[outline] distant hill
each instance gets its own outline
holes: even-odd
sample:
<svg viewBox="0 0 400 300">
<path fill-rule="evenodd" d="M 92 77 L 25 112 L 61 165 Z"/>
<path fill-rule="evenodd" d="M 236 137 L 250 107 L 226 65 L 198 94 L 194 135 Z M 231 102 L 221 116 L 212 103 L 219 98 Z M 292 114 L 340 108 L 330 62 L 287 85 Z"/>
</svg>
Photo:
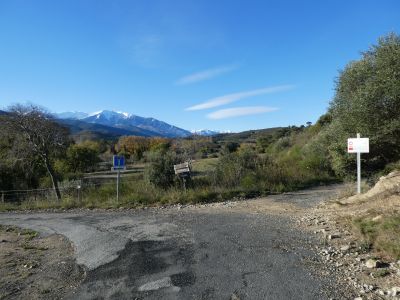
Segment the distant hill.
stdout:
<svg viewBox="0 0 400 300">
<path fill-rule="evenodd" d="M 230 133 L 218 134 L 213 136 L 213 141 L 223 143 L 227 142 L 248 143 L 255 143 L 257 139 L 264 136 L 271 135 L 277 132 L 282 129 L 284 128 L 282 127 L 276 127 L 272 128 L 262 129 L 257 130 L 253 130 L 245 131 L 237 133 Z"/>
</svg>

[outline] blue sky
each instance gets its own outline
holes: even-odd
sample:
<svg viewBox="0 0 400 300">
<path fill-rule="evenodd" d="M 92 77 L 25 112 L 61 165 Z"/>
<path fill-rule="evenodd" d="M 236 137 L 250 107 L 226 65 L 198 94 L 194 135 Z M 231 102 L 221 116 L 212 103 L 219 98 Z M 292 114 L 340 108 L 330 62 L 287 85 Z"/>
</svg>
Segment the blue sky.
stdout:
<svg viewBox="0 0 400 300">
<path fill-rule="evenodd" d="M 400 21 L 400 1 L 222 1 L 148 1 L 62 0 L 40 1 L 0 0 L 0 109 L 15 103 L 29 102 L 41 105 L 54 112 L 71 111 L 91 112 L 106 109 L 124 111 L 142 116 L 154 117 L 186 129 L 212 129 L 237 131 L 278 126 L 301 125 L 308 121 L 315 122 L 325 111 L 334 93 L 334 81 L 347 62 L 360 58 L 360 52 L 365 50 L 381 36 L 392 31 L 399 33 Z"/>
</svg>

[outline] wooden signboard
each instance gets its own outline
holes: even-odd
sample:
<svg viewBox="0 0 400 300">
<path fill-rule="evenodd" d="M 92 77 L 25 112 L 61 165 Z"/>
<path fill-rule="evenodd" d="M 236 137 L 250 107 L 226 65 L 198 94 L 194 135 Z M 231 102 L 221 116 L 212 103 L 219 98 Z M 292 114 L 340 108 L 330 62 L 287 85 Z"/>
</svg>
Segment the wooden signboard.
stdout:
<svg viewBox="0 0 400 300">
<path fill-rule="evenodd" d="M 176 175 L 182 175 L 186 173 L 190 173 L 190 171 L 189 162 L 185 162 L 185 163 L 174 165 L 174 170 Z"/>
</svg>

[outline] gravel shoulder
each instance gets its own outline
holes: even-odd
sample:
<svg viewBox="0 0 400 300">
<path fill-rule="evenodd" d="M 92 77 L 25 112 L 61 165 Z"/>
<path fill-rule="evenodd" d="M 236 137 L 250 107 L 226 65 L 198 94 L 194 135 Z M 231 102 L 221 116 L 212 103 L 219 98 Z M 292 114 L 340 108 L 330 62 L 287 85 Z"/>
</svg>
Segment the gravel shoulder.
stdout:
<svg viewBox="0 0 400 300">
<path fill-rule="evenodd" d="M 302 217 L 298 218 L 297 223 L 299 227 L 313 235 L 322 242 L 315 249 L 319 254 L 331 274 L 336 274 L 340 281 L 345 282 L 354 289 L 354 294 L 360 299 L 400 299 L 400 250 L 399 246 L 400 212 L 400 171 L 395 171 L 381 178 L 374 187 L 362 194 L 349 197 L 354 190 L 354 184 L 344 188 L 343 193 L 338 198 L 323 202 L 309 210 L 305 211 Z M 358 220 L 363 220 L 364 227 L 360 227 Z"/>
</svg>

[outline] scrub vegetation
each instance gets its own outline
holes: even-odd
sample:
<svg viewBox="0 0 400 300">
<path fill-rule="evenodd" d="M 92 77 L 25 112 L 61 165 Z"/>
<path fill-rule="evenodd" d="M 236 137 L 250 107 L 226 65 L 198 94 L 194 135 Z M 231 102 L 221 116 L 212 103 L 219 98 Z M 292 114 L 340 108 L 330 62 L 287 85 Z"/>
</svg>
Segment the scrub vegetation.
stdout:
<svg viewBox="0 0 400 300">
<path fill-rule="evenodd" d="M 400 214 L 395 214 L 383 217 L 378 219 L 374 219 L 369 216 L 367 216 L 356 218 L 353 222 L 353 224 L 358 231 L 361 236 L 368 245 L 368 248 L 374 249 L 382 254 L 387 257 L 391 257 L 395 259 L 400 259 Z"/>
</svg>

